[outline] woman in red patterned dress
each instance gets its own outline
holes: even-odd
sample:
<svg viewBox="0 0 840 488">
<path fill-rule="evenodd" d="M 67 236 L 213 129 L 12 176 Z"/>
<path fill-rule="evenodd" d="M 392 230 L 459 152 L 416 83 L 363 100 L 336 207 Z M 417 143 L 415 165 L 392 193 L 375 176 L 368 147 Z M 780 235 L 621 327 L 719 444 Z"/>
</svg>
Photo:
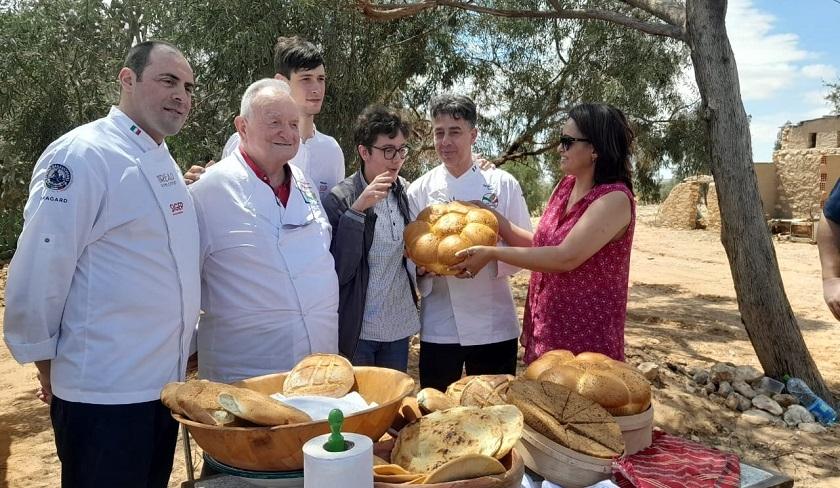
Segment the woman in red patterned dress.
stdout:
<svg viewBox="0 0 840 488">
<path fill-rule="evenodd" d="M 548 351 L 560 348 L 567 349 L 576 354 L 585 351 L 601 352 L 617 360 L 624 360 L 624 327 L 628 290 L 630 254 L 635 222 L 635 205 L 631 177 L 631 147 L 634 136 L 622 111 L 604 104 L 581 104 L 571 110 L 560 139 L 561 166 L 565 174 L 550 198 L 536 231 L 531 233 L 512 224 L 499 215 L 500 235 L 508 247 L 475 246 L 461 251 L 464 261 L 454 267 L 474 275 L 492 259 L 532 270 L 521 338 L 525 351 L 524 362 L 529 363 Z"/>
</svg>

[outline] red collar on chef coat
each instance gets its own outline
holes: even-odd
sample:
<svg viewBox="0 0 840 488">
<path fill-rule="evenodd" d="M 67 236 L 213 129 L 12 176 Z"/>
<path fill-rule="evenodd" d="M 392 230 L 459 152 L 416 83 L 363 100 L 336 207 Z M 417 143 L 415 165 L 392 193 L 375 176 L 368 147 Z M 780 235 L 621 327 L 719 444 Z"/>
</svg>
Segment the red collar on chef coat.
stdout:
<svg viewBox="0 0 840 488">
<path fill-rule="evenodd" d="M 283 165 L 285 176 L 284 182 L 280 184 L 277 188 L 272 187 L 268 176 L 252 159 L 240 145 L 240 151 L 246 163 L 260 180 L 262 181 L 270 187 L 278 200 L 284 207 L 286 207 L 290 193 L 291 173 L 287 164 Z"/>
</svg>

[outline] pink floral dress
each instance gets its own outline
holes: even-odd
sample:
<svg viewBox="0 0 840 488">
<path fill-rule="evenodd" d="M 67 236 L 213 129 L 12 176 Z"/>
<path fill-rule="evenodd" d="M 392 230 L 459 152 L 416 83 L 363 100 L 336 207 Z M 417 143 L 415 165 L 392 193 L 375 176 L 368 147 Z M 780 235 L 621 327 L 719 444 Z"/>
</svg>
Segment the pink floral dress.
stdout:
<svg viewBox="0 0 840 488">
<path fill-rule="evenodd" d="M 553 193 L 534 235 L 533 247 L 560 245 L 589 206 L 599 198 L 611 192 L 618 191 L 625 193 L 631 201 L 631 218 L 629 226 L 621 238 L 607 244 L 576 269 L 566 272 L 552 273 L 532 272 L 524 318 L 522 343 L 525 347 L 524 363 L 530 363 L 549 350 L 567 349 L 576 354 L 584 351 L 599 352 L 618 360 L 624 360 L 624 327 L 628 294 L 629 268 L 636 213 L 634 195 L 625 185 L 618 183 L 597 185 L 565 213 L 575 180 L 574 176 L 567 176 L 562 180 Z"/>
</svg>

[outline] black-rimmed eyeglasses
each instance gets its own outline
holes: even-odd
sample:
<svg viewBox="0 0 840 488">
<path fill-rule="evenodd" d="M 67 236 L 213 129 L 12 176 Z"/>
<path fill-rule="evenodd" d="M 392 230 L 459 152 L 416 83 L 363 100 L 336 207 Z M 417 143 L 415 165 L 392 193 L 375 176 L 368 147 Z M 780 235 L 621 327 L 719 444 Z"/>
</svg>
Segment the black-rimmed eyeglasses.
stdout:
<svg viewBox="0 0 840 488">
<path fill-rule="evenodd" d="M 564 151 L 568 151 L 571 146 L 574 142 L 590 142 L 590 140 L 585 138 L 576 138 L 571 136 L 565 135 L 561 135 L 559 139 L 559 145 L 561 145 Z"/>
<path fill-rule="evenodd" d="M 405 145 L 398 148 L 391 146 L 380 147 L 376 146 L 371 146 L 371 148 L 378 149 L 382 151 L 385 159 L 389 160 L 393 160 L 398 154 L 402 158 L 406 158 L 410 151 L 410 146 Z"/>
</svg>

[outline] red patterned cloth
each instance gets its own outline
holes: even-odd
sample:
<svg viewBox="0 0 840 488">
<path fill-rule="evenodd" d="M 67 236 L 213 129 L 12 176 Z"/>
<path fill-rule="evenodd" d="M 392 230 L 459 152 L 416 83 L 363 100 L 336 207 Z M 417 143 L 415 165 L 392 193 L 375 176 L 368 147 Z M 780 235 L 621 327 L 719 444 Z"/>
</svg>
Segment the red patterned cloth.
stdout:
<svg viewBox="0 0 840 488">
<path fill-rule="evenodd" d="M 651 446 L 630 456 L 622 457 L 614 463 L 613 472 L 617 484 L 622 488 L 740 488 L 740 471 L 739 456 L 717 450 L 671 435 L 655 429 Z"/>
<path fill-rule="evenodd" d="M 554 273 L 532 272 L 523 323 L 522 343 L 525 348 L 524 360 L 527 365 L 547 351 L 563 348 L 577 354 L 584 351 L 599 352 L 618 360 L 624 360 L 624 329 L 628 291 L 630 256 L 635 223 L 635 201 L 632 193 L 625 185 L 617 183 L 597 185 L 565 212 L 576 179 L 572 176 L 566 176 L 555 189 L 547 205 L 533 238 L 533 247 L 556 246 L 562 243 L 574 226 L 593 202 L 606 194 L 617 191 L 625 193 L 631 201 L 631 218 L 629 226 L 621 238 L 607 244 L 577 268 L 568 272 Z"/>
</svg>

